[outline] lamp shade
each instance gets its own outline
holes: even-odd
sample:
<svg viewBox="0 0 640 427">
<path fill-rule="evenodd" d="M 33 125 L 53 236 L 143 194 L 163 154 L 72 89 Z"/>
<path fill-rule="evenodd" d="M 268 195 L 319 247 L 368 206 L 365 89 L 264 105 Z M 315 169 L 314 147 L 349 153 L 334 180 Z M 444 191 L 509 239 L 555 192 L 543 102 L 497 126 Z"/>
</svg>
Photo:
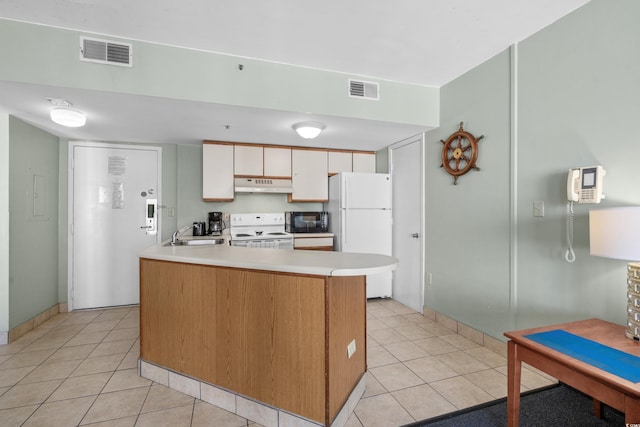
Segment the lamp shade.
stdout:
<svg viewBox="0 0 640 427">
<path fill-rule="evenodd" d="M 621 207 L 617 208 L 613 208 L 590 210 L 589 215 L 589 224 L 590 254 L 603 257 L 632 261 L 640 261 L 640 207 Z"/>
<path fill-rule="evenodd" d="M 55 108 L 50 111 L 50 117 L 53 122 L 67 127 L 83 127 L 86 123 L 86 115 L 82 112 L 67 108 Z"/>
<path fill-rule="evenodd" d="M 293 129 L 302 137 L 306 139 L 312 139 L 318 136 L 323 129 L 326 128 L 324 124 L 317 122 L 301 122 L 293 125 Z"/>
</svg>

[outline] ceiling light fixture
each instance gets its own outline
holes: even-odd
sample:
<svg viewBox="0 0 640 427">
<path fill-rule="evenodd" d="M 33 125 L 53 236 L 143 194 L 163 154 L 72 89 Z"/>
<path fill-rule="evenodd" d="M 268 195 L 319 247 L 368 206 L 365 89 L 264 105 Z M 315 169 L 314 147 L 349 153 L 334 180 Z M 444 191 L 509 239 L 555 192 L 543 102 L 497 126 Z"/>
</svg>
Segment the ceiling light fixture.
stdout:
<svg viewBox="0 0 640 427">
<path fill-rule="evenodd" d="M 83 127 L 86 123 L 86 115 L 79 111 L 67 108 L 58 107 L 50 110 L 50 117 L 53 122 L 67 127 Z"/>
<path fill-rule="evenodd" d="M 306 139 L 312 139 L 318 136 L 325 127 L 324 123 L 316 122 L 301 122 L 293 125 L 293 129 L 302 137 Z"/>
</svg>

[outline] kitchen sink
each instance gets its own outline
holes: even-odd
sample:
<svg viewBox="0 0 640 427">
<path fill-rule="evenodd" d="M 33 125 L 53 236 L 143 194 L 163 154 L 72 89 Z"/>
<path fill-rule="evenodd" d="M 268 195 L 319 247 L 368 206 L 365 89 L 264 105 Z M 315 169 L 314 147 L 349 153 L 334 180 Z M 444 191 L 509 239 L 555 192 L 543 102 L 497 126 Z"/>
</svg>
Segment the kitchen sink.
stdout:
<svg viewBox="0 0 640 427">
<path fill-rule="evenodd" d="M 183 240 L 179 240 L 174 243 L 168 242 L 163 245 L 165 246 L 189 246 L 212 245 L 220 245 L 224 244 L 225 240 L 226 239 L 220 238 L 216 239 L 203 239 Z"/>
</svg>

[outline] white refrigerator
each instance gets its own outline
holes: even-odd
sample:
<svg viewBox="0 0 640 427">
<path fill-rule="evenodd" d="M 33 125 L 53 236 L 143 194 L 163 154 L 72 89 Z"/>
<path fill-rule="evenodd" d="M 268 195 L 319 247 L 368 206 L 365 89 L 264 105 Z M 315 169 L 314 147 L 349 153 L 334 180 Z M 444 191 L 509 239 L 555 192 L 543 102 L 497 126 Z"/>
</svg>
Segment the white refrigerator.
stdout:
<svg viewBox="0 0 640 427">
<path fill-rule="evenodd" d="M 346 252 L 373 253 L 387 255 L 392 255 L 392 210 L 391 183 L 390 174 L 345 172 L 329 177 L 329 201 L 325 204 L 325 208 L 329 213 L 329 231 L 334 234 L 334 250 Z M 366 276 L 366 298 L 392 297 L 392 271 Z"/>
</svg>

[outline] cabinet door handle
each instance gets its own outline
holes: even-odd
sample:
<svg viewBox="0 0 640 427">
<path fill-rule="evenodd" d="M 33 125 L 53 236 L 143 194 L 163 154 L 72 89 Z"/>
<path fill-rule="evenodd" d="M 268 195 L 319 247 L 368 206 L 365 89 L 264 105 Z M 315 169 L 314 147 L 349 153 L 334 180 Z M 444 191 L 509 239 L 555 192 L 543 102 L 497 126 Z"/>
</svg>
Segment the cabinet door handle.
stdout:
<svg viewBox="0 0 640 427">
<path fill-rule="evenodd" d="M 412 236 L 413 238 L 417 239 L 419 238 L 419 234 L 417 233 L 413 233 Z"/>
</svg>

